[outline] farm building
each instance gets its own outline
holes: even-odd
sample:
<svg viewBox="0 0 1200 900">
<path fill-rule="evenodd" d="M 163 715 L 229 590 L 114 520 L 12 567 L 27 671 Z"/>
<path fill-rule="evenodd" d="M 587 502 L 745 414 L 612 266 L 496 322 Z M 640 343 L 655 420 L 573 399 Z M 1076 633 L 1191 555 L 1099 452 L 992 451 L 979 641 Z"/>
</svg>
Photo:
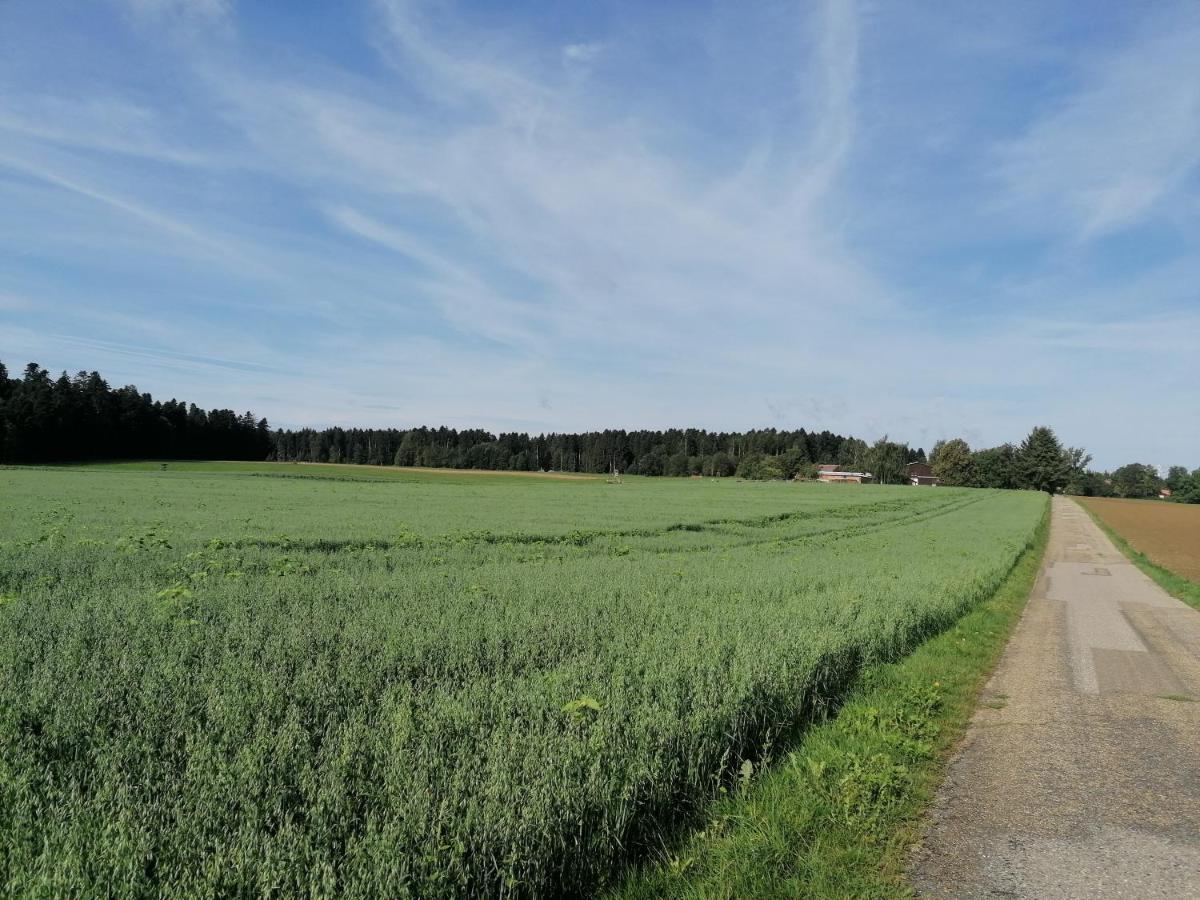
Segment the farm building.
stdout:
<svg viewBox="0 0 1200 900">
<path fill-rule="evenodd" d="M 921 462 L 915 462 L 905 465 L 905 474 L 911 485 L 922 485 L 935 486 L 939 483 L 939 479 L 933 475 L 932 469 L 929 464 Z"/>
<path fill-rule="evenodd" d="M 818 465 L 818 480 L 827 483 L 864 483 L 873 480 L 873 475 L 868 472 L 843 471 L 836 464 Z"/>
</svg>

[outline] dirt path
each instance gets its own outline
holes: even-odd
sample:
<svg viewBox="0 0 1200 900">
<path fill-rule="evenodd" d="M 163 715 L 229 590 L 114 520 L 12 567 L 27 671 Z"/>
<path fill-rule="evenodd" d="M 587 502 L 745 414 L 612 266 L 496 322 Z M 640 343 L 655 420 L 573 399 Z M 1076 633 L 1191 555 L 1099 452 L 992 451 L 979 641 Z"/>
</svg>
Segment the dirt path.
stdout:
<svg viewBox="0 0 1200 900">
<path fill-rule="evenodd" d="M 1031 601 L 990 682 L 932 813 L 924 847 L 915 862 L 912 881 L 921 896 L 987 898 L 1200 897 L 1200 613 L 1167 595 L 1130 563 L 1072 500 L 1054 497 L 1049 549 Z"/>
</svg>

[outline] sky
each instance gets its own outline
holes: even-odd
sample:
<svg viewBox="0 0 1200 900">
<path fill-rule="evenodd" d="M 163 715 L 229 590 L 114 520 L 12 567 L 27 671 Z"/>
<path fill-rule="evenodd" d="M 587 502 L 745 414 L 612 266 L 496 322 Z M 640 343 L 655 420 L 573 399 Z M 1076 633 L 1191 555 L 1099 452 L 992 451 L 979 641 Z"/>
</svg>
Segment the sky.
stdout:
<svg viewBox="0 0 1200 900">
<path fill-rule="evenodd" d="M 974 448 L 1018 440 L 1040 423 L 1108 469 L 1129 462 L 1200 465 L 1200 4 L 1184 3 L 715 2 L 251 2 L 247 0 L 0 0 L 0 357 L 14 375 L 30 360 L 57 372 L 98 369 L 112 384 L 264 416 L 274 425 L 441 426 L 534 431 L 672 427 L 825 429 L 930 448 L 938 438 L 964 437 Z"/>
</svg>

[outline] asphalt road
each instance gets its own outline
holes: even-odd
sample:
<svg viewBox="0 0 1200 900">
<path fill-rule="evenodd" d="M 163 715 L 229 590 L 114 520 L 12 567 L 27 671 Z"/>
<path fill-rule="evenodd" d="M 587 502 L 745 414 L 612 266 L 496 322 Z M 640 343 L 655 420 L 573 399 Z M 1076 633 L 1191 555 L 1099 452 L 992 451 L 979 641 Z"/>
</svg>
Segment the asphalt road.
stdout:
<svg viewBox="0 0 1200 900">
<path fill-rule="evenodd" d="M 1072 500 L 1054 497 L 1048 551 L 1030 603 L 989 683 L 930 817 L 923 847 L 914 860 L 912 879 L 919 896 L 961 898 L 1200 898 L 1200 613 L 1168 595 L 1129 562 Z"/>
</svg>

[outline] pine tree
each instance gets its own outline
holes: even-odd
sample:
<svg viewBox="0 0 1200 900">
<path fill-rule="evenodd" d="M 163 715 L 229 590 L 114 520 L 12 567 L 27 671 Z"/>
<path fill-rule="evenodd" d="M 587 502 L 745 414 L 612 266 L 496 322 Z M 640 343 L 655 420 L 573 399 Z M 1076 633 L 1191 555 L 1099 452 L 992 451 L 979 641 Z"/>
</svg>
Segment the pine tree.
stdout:
<svg viewBox="0 0 1200 900">
<path fill-rule="evenodd" d="M 1052 494 L 1059 492 L 1067 482 L 1072 472 L 1071 457 L 1048 426 L 1036 426 L 1021 444 L 1017 454 L 1017 467 L 1023 482 L 1024 486 Z"/>
</svg>

